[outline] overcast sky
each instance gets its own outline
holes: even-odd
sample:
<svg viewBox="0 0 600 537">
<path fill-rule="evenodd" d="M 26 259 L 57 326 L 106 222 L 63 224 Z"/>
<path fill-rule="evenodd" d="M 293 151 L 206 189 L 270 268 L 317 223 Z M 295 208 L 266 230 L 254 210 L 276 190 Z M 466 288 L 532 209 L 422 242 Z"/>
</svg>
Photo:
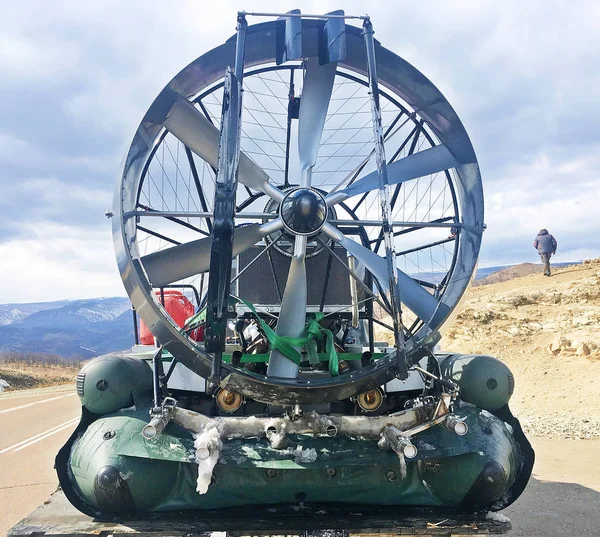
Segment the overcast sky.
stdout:
<svg viewBox="0 0 600 537">
<path fill-rule="evenodd" d="M 347 13 L 364 14 L 365 2 L 300 2 L 249 0 L 243 2 L 163 1 L 40 2 L 22 0 L 4 4 L 0 25 L 0 303 L 124 295 L 113 252 L 110 224 L 103 214 L 112 204 L 112 193 L 124 153 L 140 119 L 156 95 L 175 74 L 194 59 L 233 35 L 237 9 L 286 11 L 293 8 L 322 13 L 343 7 Z M 374 2 L 368 6 L 378 40 L 418 68 L 444 93 L 465 124 L 477 153 L 484 182 L 487 229 L 480 258 L 480 267 L 540 260 L 531 244 L 540 227 L 547 227 L 560 243 L 555 261 L 571 261 L 600 256 L 600 127 L 600 5 L 596 2 L 554 2 L 546 0 L 523 2 L 393 2 Z"/>
</svg>

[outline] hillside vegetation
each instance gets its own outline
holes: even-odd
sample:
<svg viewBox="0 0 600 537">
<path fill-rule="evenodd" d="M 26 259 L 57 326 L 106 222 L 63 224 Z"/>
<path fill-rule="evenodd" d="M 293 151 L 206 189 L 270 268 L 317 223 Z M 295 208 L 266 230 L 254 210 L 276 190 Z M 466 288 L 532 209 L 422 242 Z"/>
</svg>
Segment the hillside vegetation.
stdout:
<svg viewBox="0 0 600 537">
<path fill-rule="evenodd" d="M 467 353 L 478 353 L 496 356 L 508 365 L 516 376 L 516 386 L 510 407 L 531 435 L 567 438 L 600 438 L 600 260 L 591 260 L 580 265 L 554 270 L 550 279 L 537 273 L 479 286 L 470 290 L 454 323 L 447 327 L 442 343 L 443 350 Z"/>
<path fill-rule="evenodd" d="M 57 355 L 41 353 L 0 353 L 0 392 L 43 387 L 65 384 L 73 384 L 76 376 L 82 364 L 79 360 L 75 360 Z"/>
</svg>

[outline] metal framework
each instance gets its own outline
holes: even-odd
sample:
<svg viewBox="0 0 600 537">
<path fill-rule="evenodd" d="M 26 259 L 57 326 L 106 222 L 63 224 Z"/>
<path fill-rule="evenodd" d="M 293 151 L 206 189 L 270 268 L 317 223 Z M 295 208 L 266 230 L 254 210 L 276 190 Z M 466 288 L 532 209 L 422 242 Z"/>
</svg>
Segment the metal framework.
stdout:
<svg viewBox="0 0 600 537">
<path fill-rule="evenodd" d="M 238 15 L 238 36 L 192 63 L 173 79 L 149 109 L 132 143 L 121 182 L 116 192 L 115 244 L 122 277 L 137 313 L 185 366 L 218 385 L 226 369 L 228 386 L 259 400 L 298 403 L 336 400 L 404 374 L 419 355 L 419 347 L 433 343 L 436 333 L 464 293 L 474 270 L 483 230 L 483 198 L 477 162 L 466 132 L 447 101 L 422 74 L 374 40 L 371 21 L 363 16 L 363 30 L 343 24 L 350 17 L 340 12 L 317 17 L 292 12 L 273 22 L 246 28 L 246 12 Z M 221 362 L 228 307 L 229 286 L 240 278 L 230 276 L 232 258 L 268 236 L 269 243 L 251 263 L 266 254 L 281 302 L 276 327 L 283 336 L 298 335 L 304 326 L 305 312 L 295 306 L 306 302 L 305 258 L 309 241 L 327 255 L 326 272 L 318 306 L 322 312 L 332 267 L 339 262 L 367 296 L 360 317 L 366 317 L 371 348 L 375 338 L 374 324 L 390 328 L 397 351 L 347 378 L 321 378 L 308 382 L 299 377 L 297 366 L 272 351 L 268 375 L 261 378 Z M 179 283 L 195 286 L 207 294 L 210 331 L 202 348 L 183 334 L 158 303 L 151 289 Z M 305 191 L 306 203 L 325 203 L 326 214 L 307 241 L 298 228 L 287 229 L 295 236 L 290 273 L 285 283 L 277 280 L 270 247 L 283 240 L 281 212 L 295 184 Z M 367 271 L 362 279 L 330 247 L 336 242 Z M 266 209 L 264 199 L 273 200 L 276 211 Z M 427 257 L 431 267 L 427 272 L 420 266 Z M 355 317 L 357 302 L 346 313 Z"/>
</svg>

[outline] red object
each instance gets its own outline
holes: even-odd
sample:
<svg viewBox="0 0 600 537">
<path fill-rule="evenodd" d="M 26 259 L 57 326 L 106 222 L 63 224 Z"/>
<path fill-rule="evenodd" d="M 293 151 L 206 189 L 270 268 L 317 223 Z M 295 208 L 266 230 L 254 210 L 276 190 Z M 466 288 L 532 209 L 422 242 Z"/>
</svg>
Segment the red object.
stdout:
<svg viewBox="0 0 600 537">
<path fill-rule="evenodd" d="M 163 291 L 164 301 L 164 307 L 173 320 L 179 327 L 183 327 L 187 319 L 195 313 L 193 304 L 189 300 L 181 291 L 173 289 L 167 289 Z M 140 321 L 140 343 L 143 345 L 154 345 L 154 337 L 150 330 L 143 321 Z M 203 340 L 204 334 L 204 327 L 191 333 L 190 337 L 195 340 Z M 161 299 L 161 291 L 156 289 L 155 293 L 160 303 Z"/>
</svg>

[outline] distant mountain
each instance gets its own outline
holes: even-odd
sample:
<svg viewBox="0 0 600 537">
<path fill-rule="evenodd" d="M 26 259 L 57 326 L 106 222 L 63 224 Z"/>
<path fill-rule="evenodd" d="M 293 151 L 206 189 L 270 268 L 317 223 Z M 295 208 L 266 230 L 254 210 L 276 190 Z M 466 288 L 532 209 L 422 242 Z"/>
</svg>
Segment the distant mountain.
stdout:
<svg viewBox="0 0 600 537">
<path fill-rule="evenodd" d="M 487 285 L 491 283 L 505 282 L 514 278 L 518 278 L 532 274 L 542 273 L 543 267 L 541 263 L 521 263 L 517 265 L 509 265 L 505 267 L 491 267 L 488 269 L 481 269 L 487 271 L 480 278 L 478 270 L 474 286 L 483 285 Z M 580 265 L 582 261 L 577 261 L 572 263 L 551 263 L 554 268 L 562 267 L 566 267 L 574 265 Z"/>
<path fill-rule="evenodd" d="M 542 272 L 543 268 L 541 263 L 522 263 L 520 264 L 482 268 L 477 270 L 477 274 L 475 280 L 475 286 L 506 281 L 514 278 L 536 273 Z M 581 261 L 574 262 L 552 263 L 552 267 L 563 267 L 581 264 Z"/>
<path fill-rule="evenodd" d="M 68 304 L 73 303 L 81 302 L 81 300 L 60 300 L 62 301 L 43 302 L 21 303 L 0 304 L 0 311 L 6 309 L 18 309 L 28 314 L 49 309 L 54 309 Z"/>
<path fill-rule="evenodd" d="M 475 278 L 475 282 L 478 282 L 499 271 L 510 269 L 512 267 L 523 265 L 530 265 L 540 270 L 542 266 L 541 263 L 535 264 L 528 263 L 524 264 L 519 264 L 485 267 L 478 267 Z M 439 284 L 442 280 L 446 273 L 444 272 L 424 272 L 422 273 L 410 273 L 409 275 L 414 278 L 420 280 Z M 552 266 L 559 267 L 581 264 L 581 261 L 557 263 L 552 262 Z M 476 283 L 475 285 L 480 285 L 480 283 Z M 532 272 L 536 272 L 535 268 Z"/>
<path fill-rule="evenodd" d="M 506 281 L 519 277 L 526 276 L 526 275 L 538 273 L 542 271 L 542 264 L 524 263 L 521 264 L 513 265 L 488 272 L 484 277 L 478 278 L 474 281 L 474 286 L 484 285 Z"/>
<path fill-rule="evenodd" d="M 17 308 L 7 308 L 0 310 L 0 326 L 11 324 L 21 320 L 28 316 L 28 313 L 24 312 L 24 311 Z"/>
<path fill-rule="evenodd" d="M 133 345 L 133 327 L 130 302 L 126 297 L 105 298 L 37 303 L 11 304 L 0 305 L 0 351 L 27 352 L 43 352 L 57 354 L 68 357 L 88 358 L 104 353 L 127 349 Z"/>
</svg>

